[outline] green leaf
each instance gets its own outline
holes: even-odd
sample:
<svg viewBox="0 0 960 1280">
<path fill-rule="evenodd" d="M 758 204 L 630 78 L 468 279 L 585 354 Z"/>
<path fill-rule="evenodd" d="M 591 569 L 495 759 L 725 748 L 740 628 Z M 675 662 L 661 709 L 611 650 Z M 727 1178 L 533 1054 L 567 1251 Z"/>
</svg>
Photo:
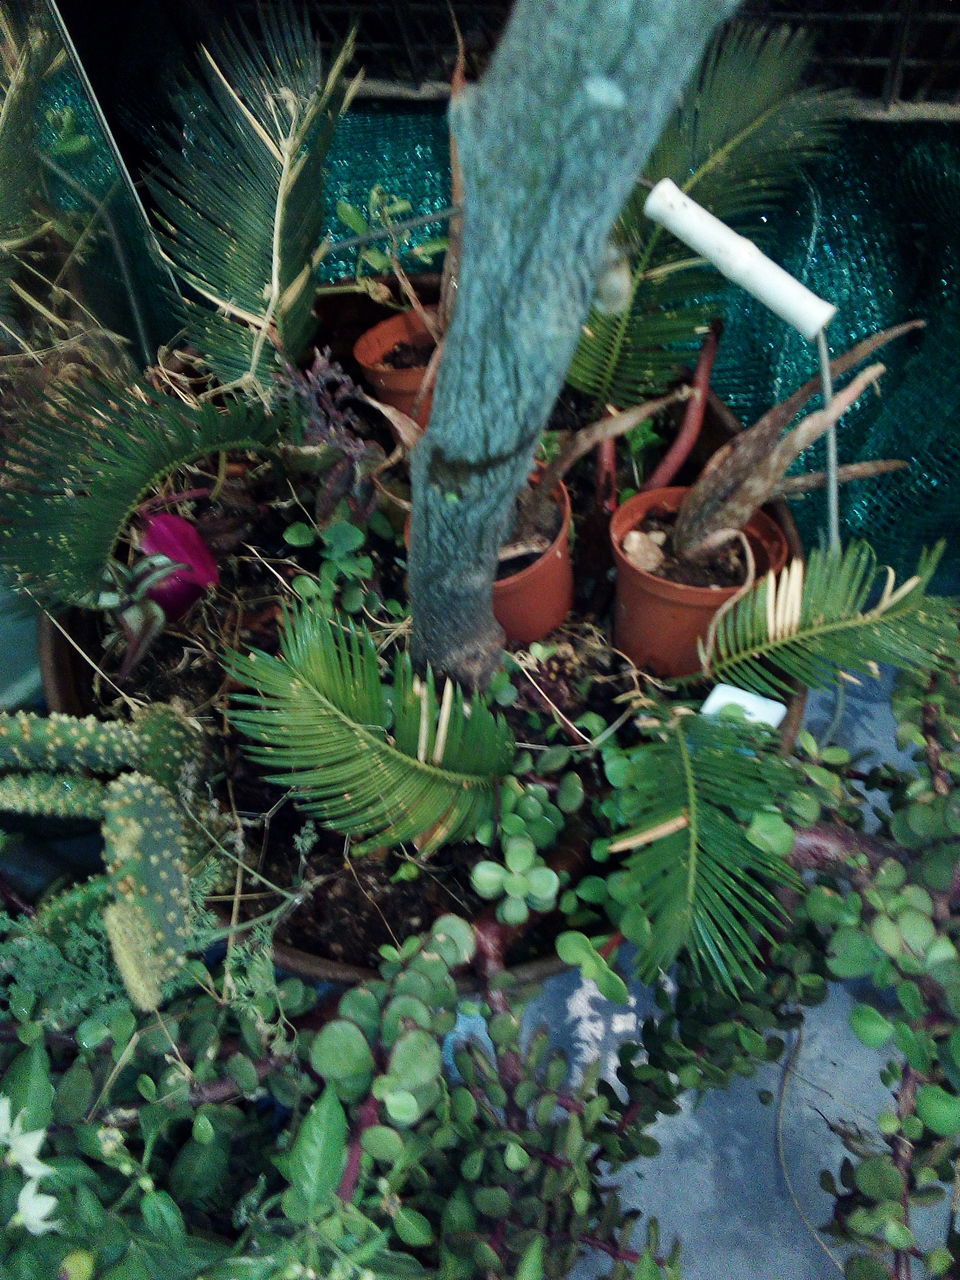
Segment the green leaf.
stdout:
<svg viewBox="0 0 960 1280">
<path fill-rule="evenodd" d="M 560 934 L 555 942 L 557 954 L 564 963 L 579 967 L 584 977 L 595 982 L 601 994 L 611 1002 L 624 1004 L 629 1001 L 629 992 L 622 978 L 614 972 L 585 935 L 576 931 L 568 931 Z"/>
<path fill-rule="evenodd" d="M 42 1040 L 16 1054 L 0 1081 L 0 1093 L 9 1098 L 12 1118 L 22 1116 L 21 1126 L 26 1132 L 49 1128 L 53 1115 L 54 1087 L 51 1080 L 50 1059 Z"/>
<path fill-rule="evenodd" d="M 489 860 L 482 860 L 475 864 L 471 871 L 471 883 L 477 894 L 486 899 L 492 899 L 498 897 L 503 893 L 504 881 L 506 874 L 505 868 L 500 864 Z"/>
<path fill-rule="evenodd" d="M 372 1074 L 375 1065 L 372 1052 L 362 1031 L 354 1024 L 343 1019 L 335 1019 L 322 1028 L 310 1045 L 310 1062 L 313 1069 L 326 1079 L 337 1080 Z"/>
<path fill-rule="evenodd" d="M 877 949 L 872 940 L 857 929 L 850 927 L 841 927 L 830 940 L 828 959 L 828 964 L 832 973 L 838 978 L 850 978 L 866 976 L 873 969 L 878 959 Z"/>
<path fill-rule="evenodd" d="M 398 654 L 390 696 L 381 681 L 377 651 L 367 631 L 337 626 L 308 607 L 299 604 L 288 617 L 282 633 L 280 658 L 260 652 L 228 654 L 224 662 L 233 677 L 259 692 L 236 695 L 230 721 L 253 741 L 247 753 L 272 769 L 270 780 L 297 789 L 303 808 L 334 828 L 365 839 L 354 845 L 355 853 L 419 838 L 421 854 L 473 831 L 478 824 L 493 817 L 496 782 L 508 771 L 514 750 L 509 731 L 478 695 L 469 708 L 459 687 L 450 700 L 444 743 L 437 743 L 441 715 L 431 676 L 416 684 L 408 654 Z"/>
<path fill-rule="evenodd" d="M 333 1089 L 328 1085 L 305 1116 L 290 1151 L 279 1159 L 282 1173 L 302 1197 L 311 1215 L 320 1212 L 340 1181 L 346 1157 L 347 1123 L 345 1112 Z"/>
<path fill-rule="evenodd" d="M 916 1113 L 925 1126 L 942 1137 L 950 1137 L 960 1133 L 960 1099 L 937 1085 L 926 1084 L 921 1086 L 917 1093 L 916 1104 Z"/>
<path fill-rule="evenodd" d="M 859 1040 L 869 1048 L 879 1048 L 893 1036 L 894 1025 L 873 1007 L 863 1003 L 858 1003 L 852 1008 L 849 1019 L 851 1028 Z"/>
<path fill-rule="evenodd" d="M 379 1125 L 373 1125 L 364 1130 L 361 1136 L 361 1147 L 375 1159 L 384 1163 L 393 1164 L 402 1156 L 404 1148 L 403 1139 L 395 1130 L 387 1126 Z"/>
<path fill-rule="evenodd" d="M 311 526 L 302 521 L 298 521 L 291 524 L 284 529 L 283 536 L 285 542 L 289 545 L 295 547 L 309 547 L 316 541 L 316 532 Z"/>
<path fill-rule="evenodd" d="M 516 1280 L 544 1280 L 545 1273 L 544 1266 L 544 1259 L 545 1241 L 543 1236 L 538 1235 L 527 1246 L 518 1263 L 515 1275 Z"/>
<path fill-rule="evenodd" d="M 794 832 L 778 813 L 767 811 L 762 811 L 755 814 L 746 832 L 747 839 L 758 848 L 780 857 L 787 858 L 793 848 Z"/>
<path fill-rule="evenodd" d="M 904 1175 L 894 1167 L 891 1156 L 869 1156 L 856 1167 L 854 1175 L 857 1188 L 874 1201 L 899 1200 L 906 1186 Z"/>
<path fill-rule="evenodd" d="M 403 1206 L 398 1211 L 394 1219 L 394 1227 L 398 1236 L 403 1243 L 411 1247 L 420 1248 L 431 1244 L 434 1238 L 433 1231 L 427 1218 L 416 1210 Z"/>
<path fill-rule="evenodd" d="M 948 600 L 925 594 L 943 553 L 944 543 L 922 554 L 915 575 L 897 589 L 891 576 L 877 565 L 875 554 L 866 542 L 851 541 L 839 554 L 814 548 L 805 566 L 791 566 L 775 580 L 765 578 L 722 617 L 716 629 L 708 656 L 711 677 L 775 698 L 790 693 L 793 680 L 815 689 L 832 686 L 840 675 L 871 677 L 880 661 L 910 671 L 937 670 L 944 662 L 944 655 L 956 652 L 959 643 L 957 618 Z M 774 635 L 770 630 L 770 618 L 779 619 Z M 833 775 L 827 774 L 823 783 L 833 785 Z M 812 778 L 819 766 L 808 766 Z M 797 595 L 798 575 L 803 594 Z"/>
<path fill-rule="evenodd" d="M 90 602 L 99 596 L 107 564 L 140 501 L 173 470 L 218 451 L 230 449 L 268 449 L 274 445 L 288 418 L 285 410 L 268 417 L 260 406 L 240 402 L 190 407 L 145 385 L 130 387 L 89 379 L 74 386 L 65 382 L 54 401 L 43 401 L 22 422 L 15 442 L 9 445 L 5 465 L 10 484 L 0 492 L 0 563 L 23 589 L 29 589 L 41 603 L 54 608 Z"/>
<path fill-rule="evenodd" d="M 347 82 L 343 72 L 353 53 L 352 34 L 326 68 L 321 43 L 299 12 L 288 6 L 259 10 L 259 31 L 253 32 L 237 21 L 203 50 L 201 76 L 182 99 L 181 122 L 161 148 L 160 165 L 149 183 L 159 215 L 162 245 L 180 279 L 207 303 L 188 307 L 188 333 L 226 384 L 245 378 L 251 389 L 263 391 L 276 344 L 293 365 L 304 355 L 314 334 L 315 268 L 321 256 L 326 217 L 323 195 L 326 157 L 340 114 L 346 109 L 359 81 Z"/>
<path fill-rule="evenodd" d="M 402 1088 L 413 1091 L 437 1079 L 442 1071 L 442 1060 L 440 1048 L 433 1036 L 424 1031 L 413 1029 L 402 1034 L 392 1049 L 389 1060 L 389 1072 Z"/>
<path fill-rule="evenodd" d="M 320 533 L 326 549 L 326 553 L 334 559 L 340 559 L 359 549 L 365 541 L 364 531 L 356 525 L 342 521 L 331 524 Z"/>
</svg>

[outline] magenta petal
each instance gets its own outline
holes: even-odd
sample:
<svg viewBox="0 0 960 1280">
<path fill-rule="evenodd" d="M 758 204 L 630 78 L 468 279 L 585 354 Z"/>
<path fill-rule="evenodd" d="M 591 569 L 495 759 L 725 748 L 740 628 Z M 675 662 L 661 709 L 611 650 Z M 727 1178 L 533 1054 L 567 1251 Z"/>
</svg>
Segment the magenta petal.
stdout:
<svg viewBox="0 0 960 1280">
<path fill-rule="evenodd" d="M 147 555 L 162 554 L 186 567 L 176 571 L 148 591 L 147 596 L 160 605 L 169 620 L 175 620 L 183 615 L 208 588 L 219 584 L 220 578 L 216 560 L 195 526 L 184 518 L 171 514 L 158 514 L 145 516 L 139 547 Z"/>
</svg>

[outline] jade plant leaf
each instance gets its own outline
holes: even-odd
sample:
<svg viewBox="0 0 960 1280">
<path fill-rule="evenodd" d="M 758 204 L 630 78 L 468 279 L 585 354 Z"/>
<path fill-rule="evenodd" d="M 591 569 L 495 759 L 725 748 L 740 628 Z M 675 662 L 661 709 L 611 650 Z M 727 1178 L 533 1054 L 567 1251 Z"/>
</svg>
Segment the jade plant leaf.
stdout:
<svg viewBox="0 0 960 1280">
<path fill-rule="evenodd" d="M 407 654 L 397 656 L 391 689 L 382 683 L 375 646 L 366 631 L 333 623 L 302 606 L 288 616 L 281 637 L 281 657 L 258 652 L 227 655 L 229 673 L 258 692 L 237 695 L 230 720 L 253 741 L 247 752 L 267 768 L 270 780 L 296 789 L 303 807 L 337 830 L 362 839 L 353 849 L 360 853 L 389 844 L 415 840 L 423 854 L 474 830 L 481 821 L 493 819 L 496 785 L 509 769 L 515 749 L 508 729 L 477 696 L 468 707 L 461 690 L 448 685 L 440 704 L 431 678 L 416 680 Z"/>
</svg>

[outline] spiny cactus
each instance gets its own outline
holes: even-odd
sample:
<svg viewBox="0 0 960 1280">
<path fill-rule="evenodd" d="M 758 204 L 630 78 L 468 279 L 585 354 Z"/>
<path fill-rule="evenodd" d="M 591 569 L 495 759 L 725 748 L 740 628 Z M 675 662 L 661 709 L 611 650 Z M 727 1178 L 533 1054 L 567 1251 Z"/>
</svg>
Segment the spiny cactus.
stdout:
<svg viewBox="0 0 960 1280">
<path fill-rule="evenodd" d="M 10 811 L 29 816 L 43 816 L 63 818 L 99 818 L 103 805 L 104 784 L 96 779 L 43 771 L 36 771 L 28 774 L 12 774 L 0 776 L 0 811 Z"/>
<path fill-rule="evenodd" d="M 151 778 L 131 772 L 109 783 L 105 793 L 103 830 L 110 888 L 116 900 L 103 912 L 115 959 L 132 999 L 143 1010 L 158 1007 L 162 983 L 180 966 L 189 932 L 187 917 L 189 902 L 186 843 L 180 813 L 170 794 Z"/>
<path fill-rule="evenodd" d="M 195 791 L 201 773 L 201 734 L 173 707 L 158 705 L 138 712 L 130 724 L 58 715 L 43 717 L 27 713 L 0 716 L 0 810 L 33 816 L 78 817 L 102 821 L 107 871 L 45 903 L 38 914 L 38 926 L 53 937 L 102 913 L 117 964 L 133 1002 L 145 1010 L 159 1005 L 162 984 L 181 963 L 188 934 L 188 871 L 197 860 L 197 832 L 174 796 Z M 88 772 L 120 775 L 110 781 L 88 776 Z"/>
<path fill-rule="evenodd" d="M 199 732 L 173 707 L 160 704 L 139 711 L 131 724 L 114 721 L 101 721 L 92 716 L 81 718 L 58 714 L 44 716 L 23 712 L 0 716 L 0 769 L 38 769 L 109 773 L 134 769 L 156 779 L 162 785 L 174 791 L 200 758 L 201 738 Z"/>
</svg>

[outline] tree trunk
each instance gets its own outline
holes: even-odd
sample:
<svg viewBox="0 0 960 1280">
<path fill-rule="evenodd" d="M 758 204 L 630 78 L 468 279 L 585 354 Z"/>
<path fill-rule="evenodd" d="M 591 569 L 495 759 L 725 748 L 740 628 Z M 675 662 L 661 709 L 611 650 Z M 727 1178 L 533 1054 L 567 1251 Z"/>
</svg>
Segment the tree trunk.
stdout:
<svg viewBox="0 0 960 1280">
<path fill-rule="evenodd" d="M 455 98 L 449 107 L 464 183 L 464 226 L 458 295 L 438 379 L 430 427 L 412 454 L 413 508 L 410 567 L 414 658 L 471 685 L 483 685 L 499 664 L 502 634 L 491 613 L 491 594 L 499 547 L 509 531 L 515 500 L 531 469 L 533 453 L 572 357 L 592 297 L 610 230 L 716 24 L 734 11 L 737 0 L 518 0 L 484 79 Z"/>
</svg>

